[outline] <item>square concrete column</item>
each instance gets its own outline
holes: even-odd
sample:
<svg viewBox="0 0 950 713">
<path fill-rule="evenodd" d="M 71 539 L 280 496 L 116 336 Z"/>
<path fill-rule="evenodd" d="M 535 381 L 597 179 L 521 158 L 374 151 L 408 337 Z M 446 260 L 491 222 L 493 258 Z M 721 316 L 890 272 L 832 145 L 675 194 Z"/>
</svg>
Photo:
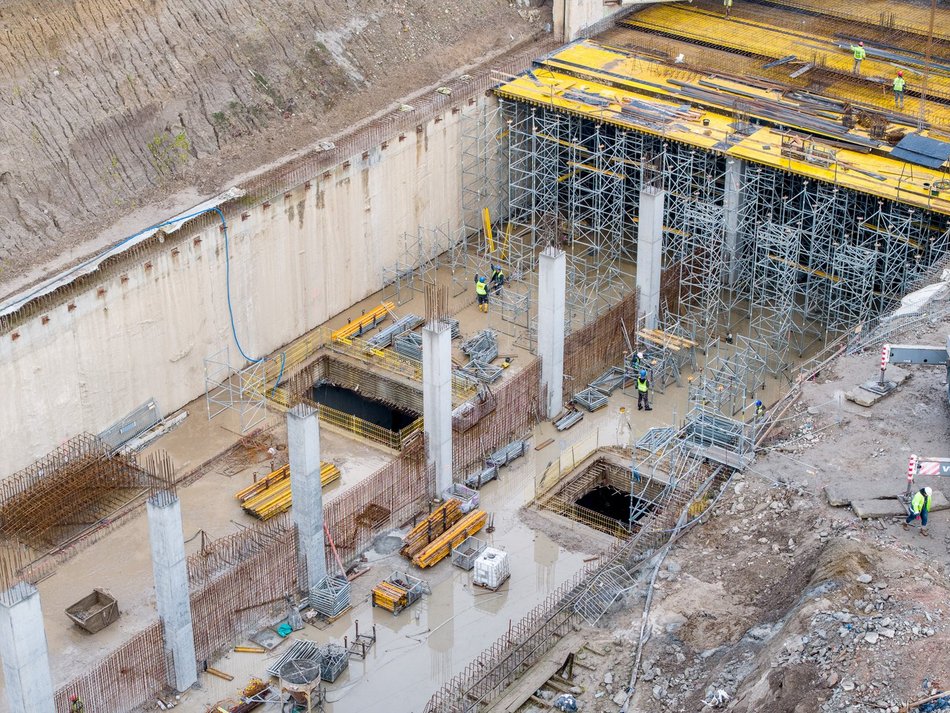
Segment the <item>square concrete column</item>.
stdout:
<svg viewBox="0 0 950 713">
<path fill-rule="evenodd" d="M 637 250 L 636 285 L 639 291 L 638 308 L 638 315 L 645 318 L 645 328 L 656 329 L 659 310 L 661 269 L 662 265 L 663 222 L 665 191 L 653 186 L 645 186 L 640 190 Z"/>
<path fill-rule="evenodd" d="M 566 257 L 564 252 L 549 245 L 540 255 L 539 265 L 538 312 L 538 353 L 541 360 L 541 387 L 547 390 L 546 418 L 552 419 L 560 413 L 563 407 L 564 346 L 565 324 Z"/>
<path fill-rule="evenodd" d="M 306 572 L 307 581 L 300 585 L 309 592 L 327 577 L 322 491 L 318 412 L 308 405 L 300 404 L 288 411 L 287 421 L 293 519 L 298 531 L 298 545 L 299 571 Z"/>
<path fill-rule="evenodd" d="M 743 198 L 741 190 L 745 165 L 743 161 L 730 157 L 726 162 L 723 203 L 724 209 L 724 247 L 723 256 L 726 269 L 726 285 L 732 285 L 735 281 L 738 268 L 737 252 L 738 244 L 739 216 Z"/>
<path fill-rule="evenodd" d="M 160 491 L 147 500 L 147 512 L 157 610 L 163 626 L 164 645 L 166 652 L 171 654 L 173 669 L 169 673 L 168 683 L 178 691 L 185 691 L 197 682 L 197 668 L 190 599 L 180 502 L 177 496 L 168 491 Z"/>
<path fill-rule="evenodd" d="M 425 324 L 422 331 L 423 363 L 423 420 L 427 451 L 427 465 L 435 470 L 436 496 L 440 497 L 453 483 L 452 457 L 452 399 L 451 326 L 445 322 L 436 321 Z"/>
<path fill-rule="evenodd" d="M 32 584 L 21 582 L 0 594 L 0 657 L 3 665 L 7 702 L 11 713 L 55 713 L 54 692 L 48 658 L 48 648 L 39 594 Z"/>
</svg>

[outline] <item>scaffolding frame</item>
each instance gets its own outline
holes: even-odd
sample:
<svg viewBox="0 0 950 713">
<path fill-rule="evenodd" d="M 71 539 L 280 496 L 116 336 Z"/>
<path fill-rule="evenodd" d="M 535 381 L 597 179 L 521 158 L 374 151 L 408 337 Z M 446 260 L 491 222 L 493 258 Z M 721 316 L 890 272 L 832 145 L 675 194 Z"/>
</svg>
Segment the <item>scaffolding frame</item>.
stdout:
<svg viewBox="0 0 950 713">
<path fill-rule="evenodd" d="M 238 412 L 241 434 L 245 434 L 262 423 L 266 417 L 267 380 L 266 360 L 262 359 L 251 363 L 239 370 L 230 365 L 230 348 L 226 347 L 204 359 L 206 402 L 209 421 L 228 410 L 234 410 Z"/>
<path fill-rule="evenodd" d="M 685 336 L 707 346 L 723 331 L 745 334 L 759 343 L 756 350 L 773 376 L 786 375 L 791 350 L 802 356 L 838 335 L 891 309 L 910 284 L 950 247 L 950 218 L 804 176 L 726 156 L 721 145 L 707 150 L 548 107 L 500 98 L 494 107 L 488 103 L 463 121 L 462 158 L 463 229 L 449 253 L 454 278 L 460 290 L 471 291 L 471 279 L 494 263 L 503 265 L 512 287 L 496 299 L 499 330 L 531 346 L 538 254 L 545 245 L 554 244 L 567 252 L 567 332 L 589 323 L 635 287 L 636 239 L 645 160 L 658 169 L 665 192 L 663 223 L 663 274 L 678 276 L 664 296 L 670 302 L 665 321 L 678 322 Z M 487 240 L 482 209 L 488 207 L 494 240 Z"/>
</svg>

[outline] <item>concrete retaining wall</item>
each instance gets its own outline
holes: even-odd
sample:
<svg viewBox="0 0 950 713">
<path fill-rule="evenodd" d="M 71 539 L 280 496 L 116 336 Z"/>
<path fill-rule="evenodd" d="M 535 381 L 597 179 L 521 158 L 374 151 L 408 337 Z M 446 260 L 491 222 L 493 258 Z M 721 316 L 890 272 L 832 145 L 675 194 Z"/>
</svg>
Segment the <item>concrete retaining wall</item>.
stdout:
<svg viewBox="0 0 950 713">
<path fill-rule="evenodd" d="M 200 229 L 184 228 L 135 257 L 124 257 L 97 277 L 0 336 L 0 428 L 5 446 L 0 452 L 0 478 L 10 475 L 80 431 L 97 433 L 151 396 L 167 414 L 204 393 L 204 358 L 228 346 L 232 365 L 243 365 L 231 335 L 226 293 L 224 236 L 217 223 Z M 461 101 L 426 122 L 311 178 L 275 200 L 228 210 L 232 304 L 238 337 L 249 356 L 259 357 L 277 349 L 382 287 L 382 269 L 401 257 L 403 233 L 447 224 L 460 225 L 460 121 L 487 99 Z"/>
</svg>

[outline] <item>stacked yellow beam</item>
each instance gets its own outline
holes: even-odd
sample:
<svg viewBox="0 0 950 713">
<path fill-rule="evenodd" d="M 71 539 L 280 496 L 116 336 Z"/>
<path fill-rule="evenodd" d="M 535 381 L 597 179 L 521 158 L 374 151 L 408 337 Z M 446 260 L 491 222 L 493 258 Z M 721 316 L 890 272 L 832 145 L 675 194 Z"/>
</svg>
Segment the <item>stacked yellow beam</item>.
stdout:
<svg viewBox="0 0 950 713">
<path fill-rule="evenodd" d="M 361 334 L 363 329 L 368 326 L 383 321 L 394 310 L 395 306 L 393 302 L 385 302 L 339 329 L 331 332 L 331 341 L 347 341 L 355 335 Z"/>
<path fill-rule="evenodd" d="M 263 479 L 236 493 L 236 498 L 241 502 L 242 508 L 248 513 L 262 520 L 266 520 L 290 508 L 292 504 L 290 473 L 289 465 L 285 465 L 271 473 Z M 322 462 L 321 467 L 321 482 L 324 487 L 342 477 L 339 468 L 331 463 Z"/>
<path fill-rule="evenodd" d="M 413 563 L 422 568 L 433 566 L 450 554 L 453 548 L 461 544 L 466 538 L 475 534 L 482 529 L 487 519 L 487 514 L 483 511 L 477 510 L 466 515 L 447 531 L 433 541 L 412 558 Z"/>
<path fill-rule="evenodd" d="M 384 580 L 375 586 L 372 592 L 372 602 L 374 606 L 378 606 L 394 613 L 395 613 L 408 606 L 408 590 L 390 582 Z"/>
<path fill-rule="evenodd" d="M 404 543 L 401 554 L 411 560 L 422 550 L 434 540 L 443 534 L 462 518 L 461 503 L 459 499 L 449 499 L 434 511 L 424 520 L 414 527 L 404 538 Z"/>
</svg>

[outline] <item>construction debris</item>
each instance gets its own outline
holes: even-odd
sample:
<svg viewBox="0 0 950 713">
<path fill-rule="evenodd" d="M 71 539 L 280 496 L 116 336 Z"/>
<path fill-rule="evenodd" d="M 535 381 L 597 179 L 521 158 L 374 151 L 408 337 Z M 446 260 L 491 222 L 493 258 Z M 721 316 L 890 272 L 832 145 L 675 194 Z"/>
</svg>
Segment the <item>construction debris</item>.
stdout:
<svg viewBox="0 0 950 713">
<path fill-rule="evenodd" d="M 487 329 L 478 332 L 473 336 L 461 343 L 460 348 L 463 353 L 470 357 L 471 360 L 487 364 L 497 358 L 499 353 L 497 335 L 493 330 Z"/>
<path fill-rule="evenodd" d="M 568 429 L 583 419 L 583 412 L 579 411 L 570 411 L 553 422 L 557 431 L 563 431 Z"/>
<path fill-rule="evenodd" d="M 410 314 L 397 320 L 394 324 L 382 329 L 376 334 L 367 340 L 368 347 L 374 349 L 382 349 L 391 346 L 395 338 L 411 332 L 414 329 L 421 325 L 424 321 L 422 317 Z"/>
</svg>

